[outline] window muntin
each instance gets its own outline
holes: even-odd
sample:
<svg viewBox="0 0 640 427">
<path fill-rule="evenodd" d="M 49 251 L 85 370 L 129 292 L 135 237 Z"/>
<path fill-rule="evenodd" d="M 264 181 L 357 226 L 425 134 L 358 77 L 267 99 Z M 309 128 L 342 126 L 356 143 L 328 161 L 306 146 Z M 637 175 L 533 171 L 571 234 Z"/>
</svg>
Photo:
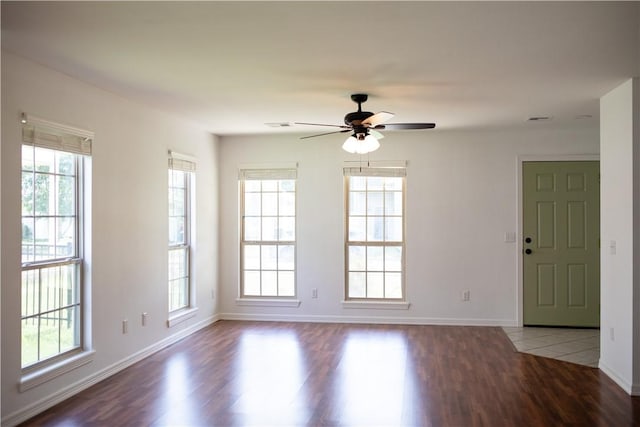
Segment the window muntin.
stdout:
<svg viewBox="0 0 640 427">
<path fill-rule="evenodd" d="M 38 146 L 25 144 L 22 148 L 21 170 L 22 176 L 22 220 L 21 339 L 21 366 L 25 368 L 59 357 L 82 347 L 81 328 L 82 321 L 81 232 L 80 222 L 81 218 L 80 187 L 82 179 L 82 155 Z"/>
<path fill-rule="evenodd" d="M 404 258 L 404 176 L 386 176 L 384 171 L 370 170 L 371 176 L 367 176 L 367 170 L 358 171 L 358 175 L 352 175 L 345 169 L 346 191 L 346 249 L 345 254 L 347 270 L 346 275 L 346 300 L 404 300 L 404 276 L 403 272 Z"/>
<path fill-rule="evenodd" d="M 280 297 L 291 298 L 296 296 L 295 274 L 296 185 L 295 170 L 245 172 L 241 173 L 241 287 L 241 297 Z"/>
<path fill-rule="evenodd" d="M 190 248 L 191 221 L 190 214 L 192 172 L 184 170 L 173 168 L 173 162 L 170 162 L 170 167 L 168 171 L 168 207 L 169 230 L 168 239 L 169 246 L 168 255 L 168 278 L 169 312 L 174 312 L 191 307 L 191 287 Z"/>
</svg>

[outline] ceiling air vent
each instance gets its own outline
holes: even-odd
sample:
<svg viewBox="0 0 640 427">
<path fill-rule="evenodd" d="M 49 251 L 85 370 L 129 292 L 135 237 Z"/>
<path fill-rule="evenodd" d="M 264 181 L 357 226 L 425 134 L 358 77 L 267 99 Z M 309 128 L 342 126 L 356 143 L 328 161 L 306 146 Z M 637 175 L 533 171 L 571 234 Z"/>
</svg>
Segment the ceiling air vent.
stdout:
<svg viewBox="0 0 640 427">
<path fill-rule="evenodd" d="M 271 123 L 265 123 L 265 125 L 271 127 L 275 128 L 290 127 L 292 126 L 292 123 L 286 122 L 273 122 Z"/>
<path fill-rule="evenodd" d="M 534 116 L 527 119 L 527 121 L 531 122 L 536 122 L 549 121 L 553 120 L 551 116 Z"/>
</svg>

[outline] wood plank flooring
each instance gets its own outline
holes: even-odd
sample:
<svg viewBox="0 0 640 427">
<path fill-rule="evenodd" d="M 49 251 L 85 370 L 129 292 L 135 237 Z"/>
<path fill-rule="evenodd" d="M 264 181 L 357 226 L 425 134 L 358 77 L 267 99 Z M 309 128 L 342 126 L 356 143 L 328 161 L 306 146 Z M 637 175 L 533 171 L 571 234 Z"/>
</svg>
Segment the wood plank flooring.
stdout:
<svg viewBox="0 0 640 427">
<path fill-rule="evenodd" d="M 597 369 L 516 352 L 502 328 L 471 327 L 254 322 L 221 321 L 138 363 L 26 422 L 25 426 L 520 426 L 640 426 L 640 399 L 630 397 Z"/>
</svg>

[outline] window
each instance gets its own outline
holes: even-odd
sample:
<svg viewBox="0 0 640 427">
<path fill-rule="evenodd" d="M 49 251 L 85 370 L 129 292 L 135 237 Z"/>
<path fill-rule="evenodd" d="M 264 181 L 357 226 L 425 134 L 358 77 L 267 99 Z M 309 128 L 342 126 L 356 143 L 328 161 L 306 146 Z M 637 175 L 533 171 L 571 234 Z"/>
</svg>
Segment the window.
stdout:
<svg viewBox="0 0 640 427">
<path fill-rule="evenodd" d="M 296 250 L 295 239 L 296 217 L 296 169 L 252 170 L 240 170 L 241 216 L 241 297 L 296 297 L 295 274 L 295 254 Z"/>
<path fill-rule="evenodd" d="M 169 312 L 173 313 L 191 307 L 194 303 L 192 295 L 191 282 L 191 215 L 193 179 L 195 168 L 195 163 L 170 152 L 168 175 L 168 204 L 169 208 L 168 215 L 169 227 L 168 246 L 168 276 Z"/>
<path fill-rule="evenodd" d="M 346 300 L 383 300 L 404 301 L 403 267 L 404 263 L 404 190 L 405 168 L 345 168 L 346 208 L 346 248 L 345 253 L 347 270 L 346 275 Z"/>
<path fill-rule="evenodd" d="M 63 360 L 82 351 L 85 344 L 83 323 L 86 310 L 83 303 L 85 281 L 82 274 L 83 260 L 83 199 L 84 167 L 91 153 L 92 133 L 61 126 L 29 117 L 28 124 L 23 124 L 23 141 L 21 162 L 22 212 L 22 242 L 21 256 L 22 268 L 21 291 L 21 366 L 29 370 Z"/>
</svg>

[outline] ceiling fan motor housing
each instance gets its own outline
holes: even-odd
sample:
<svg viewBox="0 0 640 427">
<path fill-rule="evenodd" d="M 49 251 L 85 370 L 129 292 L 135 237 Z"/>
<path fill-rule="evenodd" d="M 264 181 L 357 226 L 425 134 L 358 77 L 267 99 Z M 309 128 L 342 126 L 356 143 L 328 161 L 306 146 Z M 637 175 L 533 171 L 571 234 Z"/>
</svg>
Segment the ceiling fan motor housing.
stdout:
<svg viewBox="0 0 640 427">
<path fill-rule="evenodd" d="M 349 113 L 345 116 L 344 121 L 346 125 L 353 126 L 358 126 L 364 120 L 368 118 L 374 114 L 374 113 L 366 111 L 360 111 L 356 112 Z"/>
</svg>

